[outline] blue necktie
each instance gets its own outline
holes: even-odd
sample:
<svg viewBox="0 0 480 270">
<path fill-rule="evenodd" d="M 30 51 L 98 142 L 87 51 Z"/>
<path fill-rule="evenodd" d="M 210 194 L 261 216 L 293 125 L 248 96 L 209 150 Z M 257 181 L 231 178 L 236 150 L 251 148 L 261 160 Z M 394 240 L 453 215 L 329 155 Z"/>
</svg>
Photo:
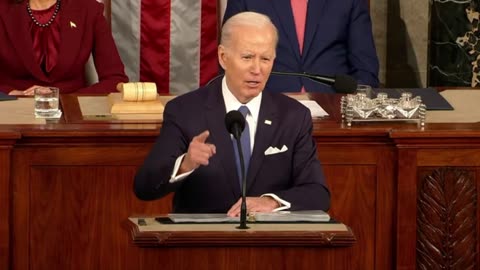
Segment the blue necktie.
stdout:
<svg viewBox="0 0 480 270">
<path fill-rule="evenodd" d="M 247 174 L 251 155 L 250 136 L 249 126 L 247 121 L 245 121 L 245 127 L 242 133 L 240 138 L 243 156 L 244 160 L 245 174 Z M 238 152 L 237 144 L 235 139 L 233 139 L 233 144 L 235 153 L 235 157 L 236 161 L 237 171 L 239 178 L 240 184 L 240 188 L 242 185 L 242 175 L 240 163 L 240 160 Z M 241 106 L 238 110 L 246 119 L 246 115 L 250 112 L 247 106 Z"/>
</svg>

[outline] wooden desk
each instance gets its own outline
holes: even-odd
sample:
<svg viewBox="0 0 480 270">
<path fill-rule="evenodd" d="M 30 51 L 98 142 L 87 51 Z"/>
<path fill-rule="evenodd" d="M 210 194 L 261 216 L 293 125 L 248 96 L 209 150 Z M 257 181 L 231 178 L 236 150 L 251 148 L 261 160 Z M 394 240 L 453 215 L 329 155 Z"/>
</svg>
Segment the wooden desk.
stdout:
<svg viewBox="0 0 480 270">
<path fill-rule="evenodd" d="M 315 97 L 331 116 L 314 122 L 314 135 L 325 174 L 332 193 L 332 208 L 330 214 L 351 227 L 357 241 L 352 247 L 345 248 L 346 256 L 357 269 L 413 269 L 431 259 L 439 266 L 446 266 L 459 256 L 465 256 L 465 265 L 475 269 L 479 267 L 478 183 L 480 155 L 480 124 L 428 124 L 421 130 L 414 124 L 359 124 L 347 129 L 341 125 L 338 106 L 341 97 L 333 95 L 315 95 Z M 138 201 L 132 191 L 133 177 L 158 134 L 161 123 L 129 123 L 102 121 L 68 122 L 79 111 L 73 95 L 62 98 L 65 118 L 61 122 L 42 125 L 18 125 L 0 126 L 0 252 L 0 269 L 34 270 L 39 269 L 137 269 L 145 258 L 135 254 L 137 250 L 120 224 L 131 215 L 155 215 L 170 212 L 170 198 L 149 202 Z M 466 234 L 458 234 L 431 215 L 425 215 L 436 211 L 447 214 L 453 224 L 462 224 Z M 446 246 L 439 247 L 441 252 L 437 257 L 431 237 L 422 237 L 432 232 L 441 239 L 449 239 Z M 441 207 L 435 205 L 429 199 L 440 194 L 448 194 Z M 461 216 L 455 220 L 454 211 L 447 211 L 452 204 L 457 209 L 464 209 Z M 315 251 L 298 251 L 297 256 L 315 257 Z"/>
<path fill-rule="evenodd" d="M 138 218 L 130 218 L 125 222 L 125 226 L 131 234 L 133 242 L 144 259 L 138 269 L 151 269 L 161 265 L 163 269 L 287 269 L 317 269 L 321 263 L 321 269 L 351 269 L 355 267 L 349 259 L 349 248 L 344 248 L 354 244 L 355 240 L 351 230 L 343 224 L 337 223 L 316 224 L 312 223 L 282 224 L 249 224 L 250 230 L 236 230 L 236 224 L 160 224 L 152 218 L 143 218 L 145 225 L 138 225 Z"/>
</svg>

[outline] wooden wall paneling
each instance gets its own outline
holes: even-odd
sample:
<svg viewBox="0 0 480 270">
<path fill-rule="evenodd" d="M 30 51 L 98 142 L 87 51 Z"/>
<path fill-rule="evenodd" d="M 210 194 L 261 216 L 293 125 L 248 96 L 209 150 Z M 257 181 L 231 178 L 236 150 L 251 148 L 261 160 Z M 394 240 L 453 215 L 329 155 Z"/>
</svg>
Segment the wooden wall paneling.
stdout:
<svg viewBox="0 0 480 270">
<path fill-rule="evenodd" d="M 11 146 L 1 145 L 0 146 L 0 269 L 9 269 L 10 259 L 10 215 L 10 179 L 9 175 L 10 171 L 10 156 Z M 0 141 L 0 144 L 4 143 Z"/>
<path fill-rule="evenodd" d="M 403 148 L 399 145 L 398 154 L 397 194 L 396 202 L 397 206 L 396 217 L 396 247 L 395 251 L 396 269 L 415 269 L 416 255 L 416 218 L 417 172 L 416 149 Z"/>
<path fill-rule="evenodd" d="M 351 248 L 352 254 L 362 254 L 362 256 L 351 256 L 360 269 L 370 268 L 374 268 L 375 250 L 375 217 L 376 195 L 376 170 L 375 166 L 359 165 L 325 165 L 324 170 L 332 196 L 331 201 L 332 206 L 329 212 L 334 218 L 350 226 L 358 242 Z"/>
<path fill-rule="evenodd" d="M 393 147 L 376 143 L 364 144 L 332 143 L 324 144 L 320 142 L 318 146 L 320 158 L 332 196 L 332 207 L 329 212 L 334 218 L 349 225 L 356 236 L 357 242 L 352 249 L 352 254 L 362 254 L 362 256 L 354 256 L 355 264 L 364 269 L 391 269 L 392 252 L 393 218 L 392 212 L 393 204 L 393 182 L 394 152 Z"/>
<path fill-rule="evenodd" d="M 11 176 L 12 182 L 12 218 L 13 252 L 12 257 L 13 269 L 18 270 L 29 270 L 30 261 L 29 244 L 29 230 L 30 226 L 29 213 L 30 197 L 29 199 L 30 180 L 30 165 L 28 153 L 19 154 L 18 150 L 13 151 L 12 160 L 15 165 L 16 164 Z"/>
<path fill-rule="evenodd" d="M 137 199 L 133 192 L 133 177 L 137 168 L 151 146 L 143 144 L 96 146 L 69 146 L 67 142 L 62 146 L 47 146 L 35 145 L 31 147 L 22 146 L 14 151 L 14 163 L 21 164 L 14 172 L 14 196 L 13 200 L 14 224 L 14 257 L 15 269 L 35 270 L 50 269 L 53 264 L 60 269 L 129 269 L 125 263 L 129 242 L 128 234 L 121 227 L 121 222 L 133 213 L 154 214 L 168 213 L 170 209 L 170 198 L 153 202 L 144 202 Z"/>
<path fill-rule="evenodd" d="M 476 138 L 470 138 L 466 136 L 466 138 L 457 139 L 451 143 L 439 145 L 425 149 L 419 149 L 417 164 L 419 169 L 418 186 L 421 190 L 418 195 L 417 224 L 417 257 L 416 261 L 417 267 L 421 267 L 433 261 L 440 267 L 448 268 L 459 267 L 458 269 L 478 269 L 480 265 L 479 247 L 480 243 L 480 225 L 478 221 L 480 214 L 478 199 L 480 195 L 479 188 L 480 180 L 479 176 L 480 158 L 479 144 Z M 427 237 L 433 229 L 436 233 L 435 238 L 428 241 Z M 441 240 L 441 246 L 434 240 Z M 442 219 L 442 223 L 438 223 L 438 218 Z M 427 213 L 428 209 L 435 214 Z"/>
<path fill-rule="evenodd" d="M 377 160 L 376 187 L 376 206 L 374 210 L 376 219 L 375 224 L 375 269 L 394 269 L 394 264 L 393 262 L 394 254 L 393 250 L 394 246 L 394 227 L 396 198 L 395 193 L 396 188 L 395 184 L 397 175 L 395 174 L 396 170 L 397 151 L 391 146 L 386 146 L 378 149 Z"/>
<path fill-rule="evenodd" d="M 163 249 L 155 248 L 137 248 L 140 252 L 139 259 L 134 262 L 130 261 L 131 269 L 152 269 L 159 268 L 167 270 L 176 269 L 217 270 L 242 270 L 246 269 L 253 270 L 300 269 L 298 270 L 321 269 L 337 269 L 364 270 L 363 266 L 355 264 L 352 255 L 351 248 L 303 248 L 299 247 L 295 248 L 291 247 L 280 248 L 276 247 L 239 247 L 217 248 L 207 247 L 201 248 L 197 247 L 193 248 L 167 248 Z"/>
<path fill-rule="evenodd" d="M 55 264 L 59 269 L 101 269 L 104 263 L 108 264 L 110 269 L 122 269 L 121 258 L 126 256 L 124 241 L 128 241 L 128 236 L 120 226 L 121 219 L 128 216 L 136 202 L 131 189 L 133 176 L 136 168 L 132 166 L 123 166 L 119 168 L 111 166 L 87 166 L 83 167 L 67 166 L 56 167 L 44 166 L 33 166 L 30 168 L 31 182 L 30 200 L 35 203 L 30 205 L 29 218 L 35 226 L 30 229 L 29 247 L 31 252 L 30 269 L 47 269 L 49 265 Z M 47 249 L 41 248 L 53 242 L 57 244 Z M 57 259 L 60 254 L 62 259 Z"/>
<path fill-rule="evenodd" d="M 12 164 L 11 161 L 11 152 L 16 139 L 20 138 L 20 134 L 12 131 L 0 131 L 0 269 L 11 269 L 11 259 L 10 261 L 11 253 L 11 232 L 10 228 L 11 218 L 11 196 L 10 173 Z"/>
<path fill-rule="evenodd" d="M 456 146 L 449 146 L 442 149 L 422 149 L 418 151 L 418 166 L 473 166 L 480 167 L 480 153 L 479 149 L 472 145 L 458 145 Z M 455 147 L 454 152 L 451 148 Z"/>
<path fill-rule="evenodd" d="M 431 265 L 436 265 L 443 269 L 478 269 L 478 249 L 473 247 L 477 247 L 478 231 L 478 225 L 477 216 L 478 210 L 476 169 L 471 167 L 419 167 L 417 210 L 417 225 L 416 268 L 421 269 L 429 269 Z"/>
<path fill-rule="evenodd" d="M 433 266 L 445 269 L 477 269 L 479 265 L 479 226 L 478 221 L 479 211 L 478 197 L 480 193 L 478 189 L 479 182 L 478 173 L 480 154 L 478 141 L 473 134 L 453 135 L 449 138 L 436 138 L 433 133 L 430 138 L 412 138 L 403 141 L 399 139 L 398 170 L 396 252 L 396 269 L 428 269 Z"/>
</svg>

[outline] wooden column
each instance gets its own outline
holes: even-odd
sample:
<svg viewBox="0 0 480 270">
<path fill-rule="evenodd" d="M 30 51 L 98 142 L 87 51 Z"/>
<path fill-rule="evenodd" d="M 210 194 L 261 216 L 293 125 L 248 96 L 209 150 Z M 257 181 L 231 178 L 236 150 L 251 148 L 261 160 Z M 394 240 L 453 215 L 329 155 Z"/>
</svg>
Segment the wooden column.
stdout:
<svg viewBox="0 0 480 270">
<path fill-rule="evenodd" d="M 12 220 L 10 208 L 11 208 L 11 187 L 10 174 L 11 166 L 15 166 L 11 162 L 11 154 L 14 143 L 20 136 L 17 132 L 1 130 L 0 133 L 0 269 L 12 269 L 11 260 L 10 262 L 11 255 L 10 250 L 12 245 L 10 241 L 11 225 L 11 220 Z"/>
</svg>

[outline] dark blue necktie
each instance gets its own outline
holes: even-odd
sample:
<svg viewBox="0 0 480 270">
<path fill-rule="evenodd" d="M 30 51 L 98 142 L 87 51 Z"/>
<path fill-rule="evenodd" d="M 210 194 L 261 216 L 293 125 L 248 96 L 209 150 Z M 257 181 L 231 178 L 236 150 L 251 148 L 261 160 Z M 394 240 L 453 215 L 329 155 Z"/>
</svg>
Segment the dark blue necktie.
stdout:
<svg viewBox="0 0 480 270">
<path fill-rule="evenodd" d="M 250 136 L 249 126 L 247 121 L 245 121 L 245 127 L 242 133 L 240 138 L 243 156 L 244 160 L 245 174 L 247 174 L 251 155 Z M 236 143 L 235 139 L 233 139 L 233 143 L 235 154 L 236 163 L 238 176 L 239 176 L 240 186 L 241 188 L 242 184 L 242 175 L 240 163 L 240 159 L 238 153 L 237 143 Z M 246 117 L 249 112 L 249 110 L 247 106 L 241 106 L 238 110 L 246 119 Z"/>
</svg>

